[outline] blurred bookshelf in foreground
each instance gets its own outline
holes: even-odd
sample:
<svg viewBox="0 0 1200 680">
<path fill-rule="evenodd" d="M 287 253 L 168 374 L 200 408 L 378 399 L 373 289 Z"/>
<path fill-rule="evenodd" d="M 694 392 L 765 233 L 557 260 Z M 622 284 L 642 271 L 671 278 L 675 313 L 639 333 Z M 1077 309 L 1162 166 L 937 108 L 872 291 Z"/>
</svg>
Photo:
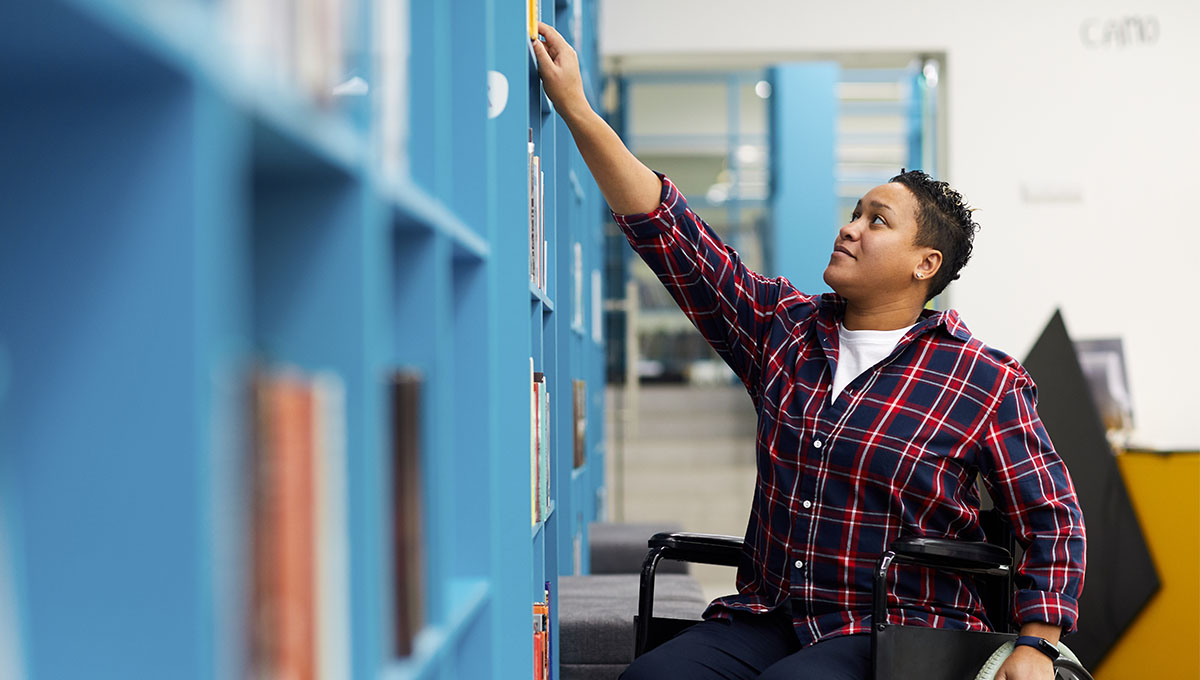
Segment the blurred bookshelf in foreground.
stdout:
<svg viewBox="0 0 1200 680">
<path fill-rule="evenodd" d="M 0 256 L 0 674 L 22 678 L 243 677 L 249 674 L 303 678 L 528 678 L 536 668 L 528 618 L 533 603 L 549 602 L 545 633 L 551 678 L 558 644 L 552 600 L 559 574 L 587 571 L 586 526 L 602 512 L 603 428 L 578 430 L 576 411 L 602 423 L 600 343 L 595 311 L 603 204 L 566 130 L 540 87 L 527 34 L 527 3 L 417 3 L 393 0 L 169 0 L 48 0 L 0 5 L 0 98 L 21 105 L 0 107 L 0 185 L 6 187 Z M 590 81 L 597 80 L 594 0 L 540 4 L 539 17 L 573 36 Z M 531 416 L 545 408 L 542 516 L 530 526 Z M 540 281 L 532 278 L 529 142 L 538 156 Z M 544 408 L 529 399 L 531 357 L 545 384 Z M 488 113 L 487 84 L 504 80 L 509 94 Z"/>
</svg>

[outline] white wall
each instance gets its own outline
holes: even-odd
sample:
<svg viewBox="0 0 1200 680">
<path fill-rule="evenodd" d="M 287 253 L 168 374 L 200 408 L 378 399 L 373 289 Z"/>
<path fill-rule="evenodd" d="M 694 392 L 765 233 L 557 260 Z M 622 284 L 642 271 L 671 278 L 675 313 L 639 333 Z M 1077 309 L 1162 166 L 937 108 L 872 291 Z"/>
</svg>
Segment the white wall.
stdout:
<svg viewBox="0 0 1200 680">
<path fill-rule="evenodd" d="M 707 0 L 602 0 L 601 49 L 604 56 L 676 57 L 698 53 L 731 55 L 918 51 L 944 52 L 948 165 L 946 176 L 979 210 L 975 256 L 950 291 L 951 302 L 980 339 L 1022 359 L 1057 306 L 1074 337 L 1123 336 L 1138 427 L 1134 441 L 1160 447 L 1200 447 L 1200 301 L 1200 275 L 1195 264 L 1200 246 L 1200 2 L 1185 0 L 1093 1 L 984 3 L 959 1 L 819 3 L 808 0 L 744 0 L 738 3 Z M 1132 16 L 1155 18 L 1159 36 L 1151 43 L 1097 48 L 1084 44 L 1085 27 L 1098 37 L 1106 22 Z M 1076 194 L 1072 200 L 1029 200 L 1029 195 Z"/>
</svg>

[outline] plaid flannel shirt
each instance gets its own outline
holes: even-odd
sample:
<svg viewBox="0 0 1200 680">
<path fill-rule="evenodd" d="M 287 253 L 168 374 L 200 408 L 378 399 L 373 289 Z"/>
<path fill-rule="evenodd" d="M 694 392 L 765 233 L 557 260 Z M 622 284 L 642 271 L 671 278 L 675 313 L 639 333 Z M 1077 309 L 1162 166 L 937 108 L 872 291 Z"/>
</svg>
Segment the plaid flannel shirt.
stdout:
<svg viewBox="0 0 1200 680">
<path fill-rule="evenodd" d="M 977 473 L 1026 550 L 1015 568 L 1014 618 L 1017 625 L 1035 620 L 1063 627 L 1064 634 L 1074 632 L 1085 567 L 1085 525 L 1071 479 L 1037 416 L 1035 383 L 1016 360 L 975 340 L 955 311 L 925 311 L 888 357 L 853 380 L 832 404 L 829 397 L 838 355 L 838 327 L 846 301 L 835 294 L 805 295 L 783 278 L 766 278 L 748 269 L 739 258 L 688 205 L 672 182 L 656 171 L 662 181 L 661 204 L 649 213 L 613 216 L 634 249 L 651 268 L 687 316 L 743 382 L 757 410 L 757 481 L 737 577 L 737 594 L 715 600 L 704 618 L 728 618 L 731 609 L 765 613 L 794 598 L 793 619 L 802 644 L 871 630 L 872 573 L 876 560 L 897 536 L 921 536 L 983 541 Z M 888 589 L 888 623 L 972 630 L 992 630 L 971 577 L 908 565 L 894 565 Z"/>
</svg>

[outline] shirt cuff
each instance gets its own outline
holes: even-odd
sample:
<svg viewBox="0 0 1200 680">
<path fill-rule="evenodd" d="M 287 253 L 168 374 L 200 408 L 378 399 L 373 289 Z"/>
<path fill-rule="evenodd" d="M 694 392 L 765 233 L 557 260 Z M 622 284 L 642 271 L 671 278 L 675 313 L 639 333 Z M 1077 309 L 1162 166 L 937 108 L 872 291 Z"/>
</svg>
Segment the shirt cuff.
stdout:
<svg viewBox="0 0 1200 680">
<path fill-rule="evenodd" d="M 618 214 L 610 209 L 610 213 L 617 224 L 628 234 L 638 239 L 655 237 L 671 230 L 683 217 L 687 210 L 686 200 L 671 180 L 662 173 L 654 171 L 661 181 L 662 185 L 659 205 L 648 213 Z"/>
<path fill-rule="evenodd" d="M 1015 619 L 1021 625 L 1031 622 L 1040 622 L 1062 627 L 1064 636 L 1077 631 L 1076 623 L 1078 612 L 1078 604 L 1074 598 L 1061 593 L 1033 590 L 1017 590 L 1015 597 Z"/>
</svg>

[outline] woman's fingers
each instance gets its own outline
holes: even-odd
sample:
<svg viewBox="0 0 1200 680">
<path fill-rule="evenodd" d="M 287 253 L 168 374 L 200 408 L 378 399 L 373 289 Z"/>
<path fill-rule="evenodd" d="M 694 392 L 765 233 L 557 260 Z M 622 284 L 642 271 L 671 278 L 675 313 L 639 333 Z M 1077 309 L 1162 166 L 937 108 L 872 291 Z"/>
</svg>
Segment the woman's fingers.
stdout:
<svg viewBox="0 0 1200 680">
<path fill-rule="evenodd" d="M 539 70 L 544 73 L 554 63 L 545 46 L 539 39 L 532 39 L 534 52 L 538 63 Z"/>
<path fill-rule="evenodd" d="M 568 46 L 565 40 L 555 28 L 543 22 L 538 21 L 538 33 L 546 38 L 546 45 L 548 53 L 553 57 L 557 58 L 559 52 L 563 47 Z"/>
</svg>

